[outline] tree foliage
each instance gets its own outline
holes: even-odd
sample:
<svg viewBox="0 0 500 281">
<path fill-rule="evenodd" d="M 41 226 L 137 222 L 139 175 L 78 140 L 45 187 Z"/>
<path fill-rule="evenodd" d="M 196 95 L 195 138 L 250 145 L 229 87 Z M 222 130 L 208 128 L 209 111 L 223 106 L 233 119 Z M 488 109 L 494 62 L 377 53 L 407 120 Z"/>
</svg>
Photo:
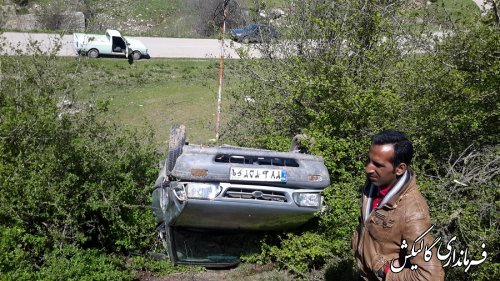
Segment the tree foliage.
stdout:
<svg viewBox="0 0 500 281">
<path fill-rule="evenodd" d="M 194 27 L 196 34 L 200 36 L 212 36 L 218 34 L 218 32 L 222 27 L 224 20 L 227 29 L 239 27 L 245 24 L 245 17 L 243 13 L 243 8 L 238 1 L 232 0 L 228 1 L 212 0 L 191 0 L 187 1 L 185 9 L 189 10 L 194 17 L 196 23 Z"/>
<path fill-rule="evenodd" d="M 498 139 L 498 113 L 500 81 L 500 33 L 499 26 L 479 19 L 459 21 L 446 17 L 446 11 L 438 18 L 432 18 L 426 7 L 411 6 L 405 1 L 292 1 L 289 10 L 288 21 L 280 25 L 281 42 L 277 45 L 259 45 L 260 59 L 244 60 L 230 69 L 242 76 L 242 87 L 232 93 L 229 118 L 223 137 L 233 143 L 279 149 L 288 149 L 287 143 L 295 134 L 302 133 L 315 140 L 310 152 L 323 156 L 331 174 L 332 185 L 324 191 L 328 210 L 320 219 L 321 241 L 328 240 L 332 245 L 324 249 L 343 259 L 350 258 L 350 236 L 357 222 L 359 190 L 364 180 L 362 168 L 371 135 L 390 127 L 406 132 L 415 143 L 417 153 L 414 167 L 428 199 L 434 211 L 432 215 L 440 229 L 445 229 L 455 211 L 461 210 L 460 218 L 467 221 L 475 211 L 480 211 L 480 219 L 462 225 L 462 229 L 451 229 L 447 238 L 465 231 L 483 241 L 488 241 L 486 250 L 492 262 L 473 273 L 449 272 L 449 280 L 466 279 L 473 275 L 478 280 L 489 280 L 481 273 L 498 267 L 499 246 L 497 237 L 498 221 L 490 219 L 497 215 L 498 195 L 498 177 L 489 177 L 481 183 L 472 183 L 466 190 L 478 190 L 478 193 L 455 193 L 449 199 L 447 212 L 439 214 L 444 194 L 452 192 L 448 180 L 443 178 L 448 162 L 457 160 L 459 155 L 472 145 L 484 158 L 491 159 L 497 155 Z M 498 176 L 498 159 L 495 163 L 487 170 Z M 446 26 L 450 29 L 438 30 L 439 26 Z M 244 49 L 240 51 L 244 58 L 247 53 Z M 493 206 L 486 211 L 483 206 Z"/>
<path fill-rule="evenodd" d="M 151 133 L 142 135 L 121 129 L 112 124 L 108 124 L 102 114 L 106 109 L 106 103 L 85 103 L 75 100 L 72 94 L 77 76 L 78 60 L 69 65 L 56 63 L 55 50 L 50 53 L 37 53 L 31 56 L 0 57 L 0 185 L 2 192 L 0 199 L 0 227 L 1 235 L 0 272 L 15 279 L 66 279 L 57 275 L 73 277 L 93 271 L 93 280 L 104 279 L 131 279 L 130 273 L 119 273 L 124 269 L 116 265 L 113 258 L 104 256 L 108 253 L 124 254 L 141 253 L 150 248 L 154 240 L 154 220 L 150 211 L 150 186 L 156 174 L 156 157 Z M 87 260 L 87 267 L 76 267 L 73 272 L 70 268 Z M 109 262 L 109 266 L 99 271 L 92 269 Z M 32 270 L 44 278 L 29 275 Z"/>
</svg>

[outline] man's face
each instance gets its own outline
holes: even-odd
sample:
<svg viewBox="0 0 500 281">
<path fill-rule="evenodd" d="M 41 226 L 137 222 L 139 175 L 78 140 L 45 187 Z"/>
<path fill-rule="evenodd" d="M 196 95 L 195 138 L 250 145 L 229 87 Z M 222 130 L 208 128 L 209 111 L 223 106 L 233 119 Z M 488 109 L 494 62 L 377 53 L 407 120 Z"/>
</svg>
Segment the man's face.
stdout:
<svg viewBox="0 0 500 281">
<path fill-rule="evenodd" d="M 372 145 L 369 151 L 367 161 L 365 165 L 365 172 L 369 180 L 375 185 L 381 187 L 385 187 L 394 183 L 399 175 L 401 175 L 400 169 L 395 169 L 392 163 L 393 158 L 394 154 L 394 146 L 391 144 L 386 144 L 382 145 Z"/>
</svg>

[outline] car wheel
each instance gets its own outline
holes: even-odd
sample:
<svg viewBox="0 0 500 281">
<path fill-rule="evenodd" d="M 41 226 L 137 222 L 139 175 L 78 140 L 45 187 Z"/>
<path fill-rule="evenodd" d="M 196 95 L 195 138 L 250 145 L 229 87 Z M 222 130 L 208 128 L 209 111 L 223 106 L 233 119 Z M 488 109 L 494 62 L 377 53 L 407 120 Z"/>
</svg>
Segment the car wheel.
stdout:
<svg viewBox="0 0 500 281">
<path fill-rule="evenodd" d="M 140 52 L 138 51 L 134 51 L 132 54 L 133 61 L 134 60 L 139 60 L 141 57 L 142 56 Z"/>
<path fill-rule="evenodd" d="M 175 165 L 177 158 L 182 154 L 182 150 L 184 145 L 186 141 L 186 129 L 184 125 L 180 125 L 176 124 L 176 125 L 171 126 L 170 130 L 169 145 L 167 159 L 167 175 L 170 175 Z"/>
<path fill-rule="evenodd" d="M 99 55 L 99 51 L 96 49 L 91 49 L 87 52 L 87 56 L 91 58 L 97 58 Z"/>
<path fill-rule="evenodd" d="M 247 44 L 249 43 L 249 39 L 248 38 L 244 38 L 242 41 L 242 43 Z"/>
</svg>

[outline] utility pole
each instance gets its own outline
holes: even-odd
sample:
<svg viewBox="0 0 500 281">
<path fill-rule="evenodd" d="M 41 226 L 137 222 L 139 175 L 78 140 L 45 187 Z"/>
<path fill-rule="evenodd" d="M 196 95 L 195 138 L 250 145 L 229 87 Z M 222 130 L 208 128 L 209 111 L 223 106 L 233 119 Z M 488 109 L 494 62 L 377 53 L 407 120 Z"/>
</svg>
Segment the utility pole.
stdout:
<svg viewBox="0 0 500 281">
<path fill-rule="evenodd" d="M 217 109 L 216 132 L 215 140 L 219 140 L 221 116 L 222 90 L 223 77 L 224 61 L 224 42 L 225 30 L 226 26 L 225 24 L 227 13 L 227 8 L 230 1 L 231 0 L 223 0 L 223 19 L 222 28 L 221 45 L 221 49 L 220 64 L 219 71 L 218 94 Z"/>
</svg>

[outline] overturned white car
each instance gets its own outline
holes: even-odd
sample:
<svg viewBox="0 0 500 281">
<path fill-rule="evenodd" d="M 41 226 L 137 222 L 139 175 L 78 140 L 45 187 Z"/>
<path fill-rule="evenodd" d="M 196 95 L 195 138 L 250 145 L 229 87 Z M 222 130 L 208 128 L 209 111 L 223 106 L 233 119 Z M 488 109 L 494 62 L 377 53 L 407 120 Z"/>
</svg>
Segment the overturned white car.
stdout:
<svg viewBox="0 0 500 281">
<path fill-rule="evenodd" d="M 322 190 L 330 184 L 329 174 L 321 157 L 301 153 L 293 148 L 291 152 L 280 152 L 260 149 L 229 146 L 206 147 L 201 145 L 185 144 L 185 126 L 179 125 L 171 127 L 168 156 L 158 176 L 153 194 L 153 210 L 159 224 L 158 231 L 165 241 L 171 262 L 182 264 L 195 264 L 212 267 L 227 266 L 233 265 L 239 261 L 239 251 L 245 248 L 242 244 L 247 231 L 261 231 L 290 229 L 302 225 L 312 218 L 322 205 Z M 237 246 L 232 245 L 232 240 Z"/>
</svg>

